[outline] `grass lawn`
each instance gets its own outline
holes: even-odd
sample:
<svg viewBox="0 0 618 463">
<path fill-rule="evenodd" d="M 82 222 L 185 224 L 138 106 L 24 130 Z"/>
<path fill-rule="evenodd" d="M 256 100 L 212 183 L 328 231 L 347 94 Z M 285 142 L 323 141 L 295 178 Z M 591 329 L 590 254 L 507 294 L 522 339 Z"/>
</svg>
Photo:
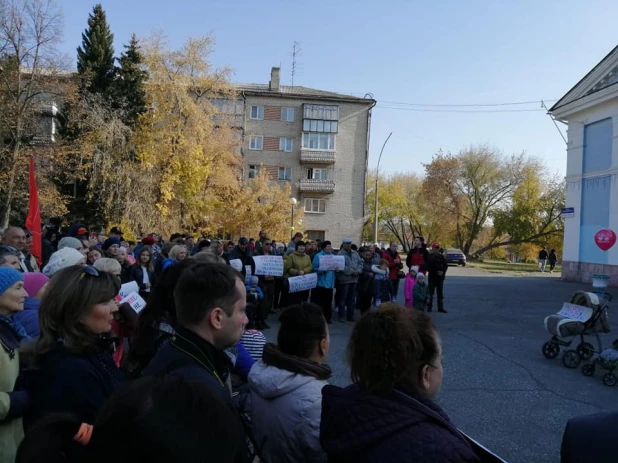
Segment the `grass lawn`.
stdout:
<svg viewBox="0 0 618 463">
<path fill-rule="evenodd" d="M 539 269 L 538 264 L 522 263 L 513 263 L 500 260 L 485 260 L 484 262 L 472 261 L 468 261 L 467 265 L 471 267 L 492 273 L 539 273 Z M 554 270 L 555 275 L 561 273 L 561 266 L 557 265 Z M 549 272 L 549 263 L 546 266 L 546 273 Z"/>
</svg>

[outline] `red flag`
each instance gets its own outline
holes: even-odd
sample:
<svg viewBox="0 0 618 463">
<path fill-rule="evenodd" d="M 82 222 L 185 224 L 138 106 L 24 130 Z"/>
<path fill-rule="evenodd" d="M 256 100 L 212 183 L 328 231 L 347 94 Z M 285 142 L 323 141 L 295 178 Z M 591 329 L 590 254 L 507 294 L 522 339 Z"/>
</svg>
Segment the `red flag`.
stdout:
<svg viewBox="0 0 618 463">
<path fill-rule="evenodd" d="M 42 248 L 41 225 L 40 208 L 36 181 L 34 169 L 34 157 L 31 155 L 29 163 L 29 203 L 28 212 L 25 224 L 27 229 L 33 234 L 33 245 L 30 253 L 35 256 L 39 265 L 42 265 Z"/>
</svg>

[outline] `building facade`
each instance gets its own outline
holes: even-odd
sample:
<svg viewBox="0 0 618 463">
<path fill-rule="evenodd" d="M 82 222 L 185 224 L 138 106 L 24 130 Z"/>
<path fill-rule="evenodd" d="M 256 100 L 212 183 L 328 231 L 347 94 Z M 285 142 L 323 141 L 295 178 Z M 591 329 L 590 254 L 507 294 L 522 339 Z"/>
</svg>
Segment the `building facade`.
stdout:
<svg viewBox="0 0 618 463">
<path fill-rule="evenodd" d="M 292 195 L 298 202 L 296 207 L 304 211 L 300 232 L 310 239 L 330 239 L 336 248 L 344 237 L 350 237 L 357 243 L 361 242 L 365 213 L 365 198 L 371 111 L 376 102 L 372 99 L 356 97 L 302 87 L 280 86 L 280 68 L 272 68 L 270 84 L 235 85 L 242 100 L 243 116 L 242 120 L 244 172 L 245 179 L 253 178 L 260 170 L 265 170 L 274 182 L 287 182 L 291 185 Z"/>
<path fill-rule="evenodd" d="M 605 274 L 610 276 L 610 286 L 618 286 L 618 243 L 605 252 L 595 244 L 595 234 L 602 229 L 611 229 L 618 234 L 618 46 L 551 108 L 550 112 L 556 119 L 568 124 L 567 170 L 566 181 L 566 206 L 574 209 L 574 213 L 565 219 L 565 228 L 562 275 L 565 280 L 589 282 L 591 274 Z"/>
</svg>

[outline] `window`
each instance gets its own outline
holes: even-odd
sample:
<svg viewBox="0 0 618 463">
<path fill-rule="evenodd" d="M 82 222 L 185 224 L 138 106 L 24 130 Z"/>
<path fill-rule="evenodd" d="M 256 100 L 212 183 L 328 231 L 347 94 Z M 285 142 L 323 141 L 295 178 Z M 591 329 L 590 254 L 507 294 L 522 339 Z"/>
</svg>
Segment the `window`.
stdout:
<svg viewBox="0 0 618 463">
<path fill-rule="evenodd" d="M 312 120 L 305 119 L 303 122 L 303 131 L 308 132 L 314 132 L 337 133 L 338 131 L 338 122 L 334 121 L 324 121 Z"/>
<path fill-rule="evenodd" d="M 320 199 L 306 198 L 305 201 L 305 212 L 310 213 L 325 213 L 325 206 L 326 202 L 324 199 Z"/>
<path fill-rule="evenodd" d="M 251 113 L 250 118 L 256 120 L 263 120 L 264 118 L 264 107 L 262 106 L 251 106 Z"/>
<path fill-rule="evenodd" d="M 306 230 L 305 232 L 305 236 L 310 240 L 318 240 L 323 241 L 325 240 L 326 232 L 322 230 Z"/>
<path fill-rule="evenodd" d="M 287 181 L 291 180 L 291 168 L 289 167 L 279 167 L 278 170 L 278 180 L 282 181 L 283 180 L 287 180 Z"/>
<path fill-rule="evenodd" d="M 248 176 L 249 179 L 253 179 L 256 178 L 259 173 L 260 169 L 260 166 L 254 165 L 249 165 Z"/>
<path fill-rule="evenodd" d="M 327 169 L 319 168 L 309 168 L 307 171 L 307 178 L 309 179 L 325 181 L 328 180 L 328 171 Z"/>
<path fill-rule="evenodd" d="M 252 150 L 262 150 L 263 148 L 263 137 L 261 136 L 251 136 L 250 139 L 249 149 Z"/>
<path fill-rule="evenodd" d="M 280 151 L 291 152 L 293 149 L 293 139 L 291 138 L 280 138 L 280 148 L 279 146 Z"/>
<path fill-rule="evenodd" d="M 295 113 L 294 108 L 287 108 L 283 107 L 285 108 L 281 108 L 281 121 L 288 122 L 294 122 Z"/>
<path fill-rule="evenodd" d="M 337 121 L 339 118 L 339 110 L 338 106 L 311 105 L 307 104 L 304 107 L 304 119 L 311 119 L 322 120 Z"/>
<path fill-rule="evenodd" d="M 303 133 L 302 146 L 303 149 L 321 150 L 328 150 L 332 151 L 335 150 L 335 134 L 317 133 Z"/>
</svg>

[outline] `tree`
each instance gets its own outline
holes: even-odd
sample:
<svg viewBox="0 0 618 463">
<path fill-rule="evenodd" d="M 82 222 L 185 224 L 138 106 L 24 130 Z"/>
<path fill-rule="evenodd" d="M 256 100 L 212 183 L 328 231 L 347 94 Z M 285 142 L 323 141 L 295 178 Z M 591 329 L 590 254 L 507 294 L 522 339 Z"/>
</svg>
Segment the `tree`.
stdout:
<svg viewBox="0 0 618 463">
<path fill-rule="evenodd" d="M 113 36 L 108 25 L 105 12 L 100 4 L 96 4 L 88 19 L 88 27 L 82 34 L 82 45 L 77 48 L 77 70 L 84 80 L 84 85 L 90 92 L 97 93 L 107 93 L 113 83 L 115 76 Z"/>
<path fill-rule="evenodd" d="M 115 100 L 125 108 L 127 113 L 125 123 L 131 126 L 134 126 L 139 115 L 143 113 L 146 109 L 146 104 L 145 83 L 148 77 L 147 72 L 143 69 L 144 63 L 138 40 L 133 34 L 128 45 L 125 45 L 125 50 L 118 59 L 120 66 L 115 84 Z"/>
<path fill-rule="evenodd" d="M 66 86 L 70 84 L 63 72 L 66 68 L 66 63 L 56 48 L 62 37 L 62 15 L 54 0 L 0 0 L 0 65 L 3 69 L 0 73 L 0 129 L 3 141 L 1 154 L 0 181 L 3 203 L 0 221 L 0 226 L 7 227 L 10 220 L 12 204 L 16 193 L 16 180 L 29 156 L 34 154 L 39 143 L 47 141 L 48 133 L 43 133 L 40 127 L 46 112 L 54 113 L 54 107 L 51 103 L 56 98 L 61 98 Z M 42 98 L 50 102 L 48 108 L 41 104 Z"/>
<path fill-rule="evenodd" d="M 431 204 L 434 212 L 443 217 L 450 216 L 455 219 L 455 232 L 456 244 L 465 254 L 469 254 L 474 243 L 496 210 L 510 200 L 514 192 L 523 181 L 523 170 L 526 160 L 523 155 L 515 155 L 505 159 L 498 150 L 481 145 L 468 148 L 462 151 L 456 156 L 439 153 L 425 167 L 426 173 L 424 191 L 426 200 Z"/>
</svg>

